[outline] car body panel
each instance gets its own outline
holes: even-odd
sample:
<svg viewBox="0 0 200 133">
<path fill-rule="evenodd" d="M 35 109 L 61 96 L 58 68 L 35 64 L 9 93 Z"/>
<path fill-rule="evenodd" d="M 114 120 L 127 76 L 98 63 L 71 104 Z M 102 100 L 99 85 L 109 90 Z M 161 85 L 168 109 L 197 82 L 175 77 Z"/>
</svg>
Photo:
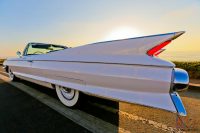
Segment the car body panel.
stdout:
<svg viewBox="0 0 200 133">
<path fill-rule="evenodd" d="M 36 55 L 26 56 L 19 58 L 15 58 L 9 59 L 4 62 L 4 65 L 11 67 L 15 75 L 21 77 L 26 77 L 30 79 L 35 80 L 55 85 L 58 85 L 78 90 L 90 94 L 111 99 L 133 103 L 162 109 L 174 112 L 178 112 L 171 98 L 170 93 L 173 78 L 173 72 L 175 65 L 172 63 L 155 57 L 149 56 L 146 54 L 149 49 L 163 42 L 171 39 L 172 40 L 184 32 L 175 32 L 166 34 L 143 37 L 112 41 L 96 43 L 63 50 L 41 55 Z"/>
</svg>

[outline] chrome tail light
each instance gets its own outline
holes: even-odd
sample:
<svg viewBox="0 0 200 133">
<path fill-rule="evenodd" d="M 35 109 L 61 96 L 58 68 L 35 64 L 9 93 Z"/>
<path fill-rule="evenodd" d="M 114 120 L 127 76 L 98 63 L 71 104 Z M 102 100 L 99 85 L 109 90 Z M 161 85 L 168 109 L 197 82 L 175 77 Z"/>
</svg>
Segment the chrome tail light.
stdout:
<svg viewBox="0 0 200 133">
<path fill-rule="evenodd" d="M 181 69 L 175 68 L 173 72 L 173 75 L 171 91 L 170 95 L 173 102 L 176 108 L 178 114 L 182 116 L 186 116 L 187 114 L 187 113 L 183 104 L 180 97 L 176 91 L 180 91 L 185 90 L 188 88 L 189 82 L 189 78 L 188 74 L 185 70 Z"/>
<path fill-rule="evenodd" d="M 173 85 L 172 88 L 173 91 L 179 91 L 186 90 L 188 88 L 189 82 L 189 78 L 188 74 L 185 70 L 177 68 L 175 68 L 174 71 Z"/>
</svg>

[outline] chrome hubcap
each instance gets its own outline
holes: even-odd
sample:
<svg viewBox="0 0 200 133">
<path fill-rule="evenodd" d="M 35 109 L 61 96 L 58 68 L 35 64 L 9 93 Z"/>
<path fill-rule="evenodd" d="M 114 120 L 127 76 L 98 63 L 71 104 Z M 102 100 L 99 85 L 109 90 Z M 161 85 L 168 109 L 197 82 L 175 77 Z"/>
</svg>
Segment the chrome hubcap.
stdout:
<svg viewBox="0 0 200 133">
<path fill-rule="evenodd" d="M 61 92 L 64 97 L 69 100 L 73 99 L 75 95 L 75 90 L 72 89 L 59 86 Z"/>
</svg>

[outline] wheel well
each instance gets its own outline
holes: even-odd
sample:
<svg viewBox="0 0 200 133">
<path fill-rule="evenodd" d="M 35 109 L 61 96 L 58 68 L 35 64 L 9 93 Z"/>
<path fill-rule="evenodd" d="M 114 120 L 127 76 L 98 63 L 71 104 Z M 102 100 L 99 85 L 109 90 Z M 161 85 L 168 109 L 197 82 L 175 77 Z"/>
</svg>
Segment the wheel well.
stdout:
<svg viewBox="0 0 200 133">
<path fill-rule="evenodd" d="M 51 84 L 52 88 L 55 89 L 56 88 L 55 84 Z"/>
<path fill-rule="evenodd" d="M 9 67 L 7 66 L 5 66 L 5 70 L 8 74 Z"/>
</svg>

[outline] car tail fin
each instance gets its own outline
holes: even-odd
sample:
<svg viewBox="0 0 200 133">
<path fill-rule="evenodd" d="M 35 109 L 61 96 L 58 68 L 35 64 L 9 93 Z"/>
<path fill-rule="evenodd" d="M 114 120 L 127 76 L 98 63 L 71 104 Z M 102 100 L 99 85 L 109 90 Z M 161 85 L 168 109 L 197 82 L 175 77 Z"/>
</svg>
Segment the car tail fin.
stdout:
<svg viewBox="0 0 200 133">
<path fill-rule="evenodd" d="M 157 55 L 164 50 L 161 49 L 168 44 L 173 40 L 184 33 L 184 31 L 180 31 L 182 32 L 176 32 L 164 34 L 162 34 L 147 36 L 132 38 L 117 40 L 101 42 L 99 42 L 87 45 L 80 46 L 69 50 L 67 50 L 69 55 L 69 51 L 77 55 L 77 53 L 80 55 L 84 54 L 85 55 L 130 55 L 146 55 L 153 56 Z"/>
<path fill-rule="evenodd" d="M 175 39 L 184 33 L 186 32 L 181 31 L 183 32 L 176 32 L 175 35 L 168 40 L 165 41 L 159 44 L 147 51 L 147 55 L 152 56 L 157 56 L 162 52 L 166 49 L 163 49 L 163 47 L 164 47 L 170 43 L 171 43 L 171 41 Z"/>
<path fill-rule="evenodd" d="M 171 41 L 172 40 L 167 40 L 169 41 L 166 41 L 154 47 L 148 51 L 147 50 L 147 55 L 152 56 L 156 56 L 160 54 L 160 53 L 164 51 L 164 49 L 161 49 L 170 43 Z"/>
</svg>

